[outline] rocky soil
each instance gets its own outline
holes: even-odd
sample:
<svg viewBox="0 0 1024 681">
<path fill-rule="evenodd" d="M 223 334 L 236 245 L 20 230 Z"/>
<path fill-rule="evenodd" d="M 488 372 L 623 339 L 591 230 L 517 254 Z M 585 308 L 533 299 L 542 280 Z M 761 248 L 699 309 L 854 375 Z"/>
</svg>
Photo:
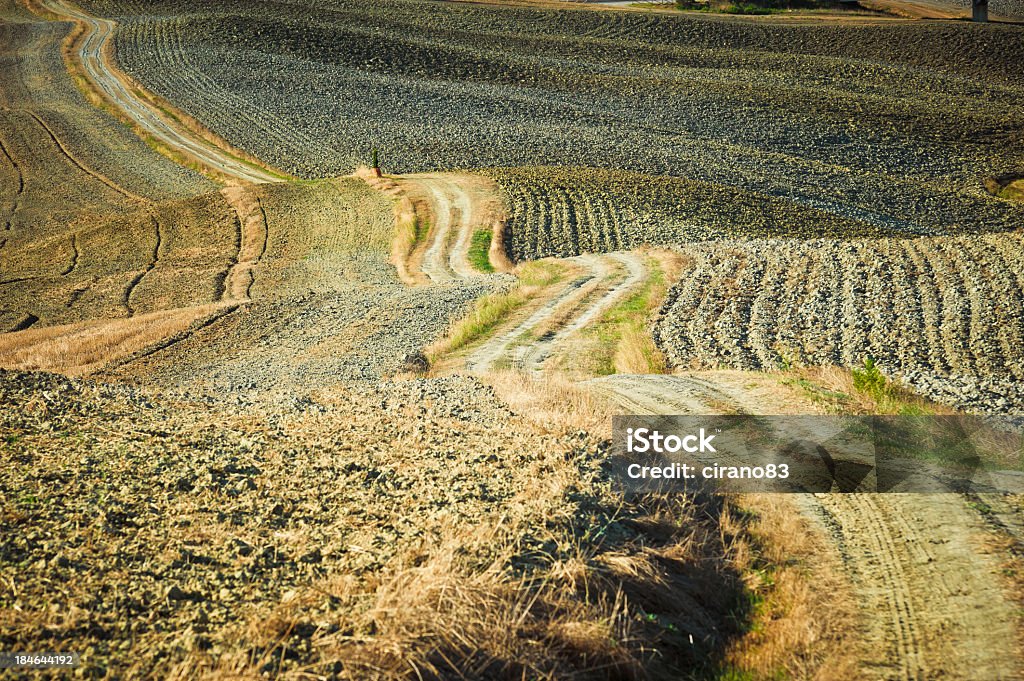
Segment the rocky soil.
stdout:
<svg viewBox="0 0 1024 681">
<path fill-rule="evenodd" d="M 1012 414 L 1024 412 L 1024 306 L 1024 263 L 1020 233 L 959 237 L 836 241 L 828 240 L 768 240 L 717 242 L 680 248 L 689 263 L 680 282 L 671 289 L 654 326 L 655 340 L 676 367 L 771 369 L 790 364 L 859 367 L 868 356 L 875 359 L 883 370 L 932 398 L 973 411 Z"/>
<path fill-rule="evenodd" d="M 481 383 L 465 378 L 359 383 L 297 400 L 290 390 L 248 404 L 70 380 L 47 374 L 0 372 L 0 519 L 0 647 L 11 650 L 71 649 L 83 655 L 85 677 L 193 677 L 210 669 L 252 677 L 312 672 L 321 678 L 396 678 L 417 662 L 466 670 L 474 664 L 444 640 L 440 618 L 467 593 L 492 599 L 486 617 L 502 617 L 500 574 L 514 581 L 535 573 L 554 580 L 560 606 L 582 627 L 586 609 L 606 607 L 603 583 L 619 583 L 615 567 L 663 546 L 666 534 L 645 536 L 643 512 L 610 494 L 596 466 L 597 442 L 585 434 L 546 435 L 509 412 Z M 658 675 L 707 657 L 731 635 L 725 617 L 738 583 L 725 564 L 677 552 L 667 565 L 686 566 L 686 584 L 652 602 L 660 587 L 649 585 L 607 624 L 632 634 L 603 658 L 591 648 L 589 664 L 573 651 L 589 634 L 555 632 L 559 614 L 545 598 L 507 613 L 531 654 L 492 663 L 547 676 L 582 673 L 602 659 Z M 596 570 L 586 590 L 563 578 L 582 541 Z M 383 610 L 380 599 L 397 587 L 403 608 L 427 607 L 422 620 Z M 720 532 L 703 533 L 711 515 L 686 523 L 690 551 L 704 540 L 714 544 Z M 401 649 L 393 676 L 379 668 L 390 660 L 373 646 Z M 456 575 L 471 574 L 438 602 L 430 594 Z M 421 638 L 409 639 L 402 627 L 425 628 Z M 429 580 L 437 561 L 445 561 L 445 574 Z M 679 633 L 699 636 L 699 652 Z M 601 540 L 580 539 L 599 529 Z M 641 639 L 654 649 L 632 649 Z"/>
<path fill-rule="evenodd" d="M 192 330 L 107 368 L 105 376 L 155 385 L 186 385 L 219 395 L 290 388 L 302 394 L 344 380 L 376 379 L 406 370 L 406 358 L 438 339 L 478 296 L 508 283 L 489 277 L 411 288 L 402 284 L 388 258 L 394 227 L 393 203 L 359 179 L 341 178 L 332 181 L 308 184 L 261 185 L 250 190 L 257 258 L 251 269 L 252 282 L 246 302 L 207 327 Z"/>
<path fill-rule="evenodd" d="M 795 209 L 867 222 L 880 229 L 926 233 L 1005 228 L 1020 221 L 1020 212 L 983 197 L 982 177 L 1024 167 L 1020 143 L 1024 129 L 1020 26 L 957 23 L 893 22 L 866 25 L 794 24 L 581 9 L 553 12 L 525 7 L 404 0 L 273 4 L 92 0 L 86 8 L 118 19 L 117 60 L 136 78 L 183 107 L 232 142 L 296 175 L 320 177 L 348 172 L 378 145 L 388 170 L 409 171 L 497 166 L 589 166 L 688 178 L 795 203 Z"/>
<path fill-rule="evenodd" d="M 843 216 L 832 213 L 827 200 L 803 203 L 783 197 L 744 191 L 731 186 L 695 180 L 589 168 L 531 168 L 487 169 L 506 193 L 509 215 L 505 238 L 510 257 L 518 261 L 550 256 L 567 257 L 589 252 L 611 252 L 650 244 L 667 245 L 697 241 L 767 237 L 836 238 L 898 234 L 970 233 L 1013 229 L 1024 220 L 1024 208 L 989 198 L 964 196 L 942 207 L 943 222 L 933 222 L 928 213 L 937 207 L 920 186 L 890 182 L 890 186 L 917 198 L 897 222 L 866 210 Z"/>
</svg>

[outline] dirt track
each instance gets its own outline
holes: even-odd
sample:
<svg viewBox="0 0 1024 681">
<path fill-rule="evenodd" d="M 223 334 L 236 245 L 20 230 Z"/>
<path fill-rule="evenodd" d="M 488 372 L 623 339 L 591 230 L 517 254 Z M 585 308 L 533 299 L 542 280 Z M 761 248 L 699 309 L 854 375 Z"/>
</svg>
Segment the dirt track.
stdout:
<svg viewBox="0 0 1024 681">
<path fill-rule="evenodd" d="M 60 0 L 44 0 L 43 5 L 57 15 L 75 20 L 85 27 L 85 31 L 78 44 L 78 57 L 93 85 L 99 88 L 113 104 L 151 135 L 172 148 L 177 149 L 224 174 L 244 181 L 256 183 L 278 181 L 280 178 L 239 160 L 190 133 L 187 129 L 169 124 L 154 108 L 134 94 L 107 58 L 108 46 L 113 35 L 115 25 L 112 21 L 95 17 L 72 7 Z"/>
<path fill-rule="evenodd" d="M 455 181 L 442 177 L 420 176 L 414 181 L 428 192 L 434 218 L 428 237 L 429 243 L 424 255 L 421 268 L 431 281 L 437 282 L 449 280 L 456 277 L 468 278 L 479 274 L 468 265 L 467 253 L 473 230 L 470 200 L 465 190 Z"/>
<path fill-rule="evenodd" d="M 815 518 L 832 539 L 855 587 L 859 601 L 866 654 L 860 665 L 864 678 L 906 681 L 924 681 L 932 679 L 1019 679 L 1016 639 L 1017 614 L 1005 595 L 998 576 L 1002 570 L 996 555 L 984 546 L 985 527 L 981 517 L 962 496 L 953 494 L 801 494 L 796 503 L 808 516 Z M 787 406 L 771 399 L 759 399 L 756 391 L 739 383 L 740 372 L 707 373 L 682 376 L 614 376 L 590 381 L 590 385 L 632 413 L 671 414 L 736 413 L 766 414 L 781 413 Z"/>
<path fill-rule="evenodd" d="M 1016 614 L 999 585 L 1000 560 L 983 546 L 984 525 L 979 514 L 968 506 L 964 498 L 954 494 L 855 494 L 851 495 L 823 495 L 814 499 L 826 526 L 831 531 L 860 596 L 866 617 L 865 635 L 871 654 L 864 661 L 865 674 L 873 678 L 908 680 L 944 678 L 961 679 L 1019 679 L 1019 661 L 1014 653 L 1016 640 Z"/>
</svg>

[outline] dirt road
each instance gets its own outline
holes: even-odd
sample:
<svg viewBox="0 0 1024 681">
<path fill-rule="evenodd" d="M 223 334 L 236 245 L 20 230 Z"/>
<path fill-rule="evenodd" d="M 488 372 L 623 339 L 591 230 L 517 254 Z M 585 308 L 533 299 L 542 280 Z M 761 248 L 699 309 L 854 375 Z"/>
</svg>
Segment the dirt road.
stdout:
<svg viewBox="0 0 1024 681">
<path fill-rule="evenodd" d="M 87 76 L 109 101 L 149 134 L 170 147 L 181 151 L 223 174 L 242 181 L 255 183 L 272 182 L 282 179 L 253 165 L 246 163 L 209 143 L 183 128 L 172 125 L 151 106 L 135 95 L 106 56 L 108 45 L 113 36 L 115 22 L 95 17 L 69 6 L 61 0 L 44 0 L 43 7 L 63 18 L 81 23 L 86 29 L 78 44 L 77 55 Z"/>
<path fill-rule="evenodd" d="M 796 496 L 798 506 L 830 535 L 857 593 L 867 654 L 860 663 L 863 678 L 899 681 L 923 681 L 933 679 L 1020 679 L 1017 654 L 1015 610 L 1004 594 L 998 576 L 1001 570 L 998 557 L 984 547 L 985 528 L 981 515 L 958 494 L 822 494 Z M 756 390 L 745 390 L 733 380 L 739 372 L 724 372 L 720 382 L 711 372 L 688 376 L 641 376 L 619 375 L 593 380 L 587 383 L 632 414 L 779 413 L 779 402 L 758 399 Z"/>
<path fill-rule="evenodd" d="M 427 246 L 419 267 L 432 282 L 441 282 L 457 278 L 466 279 L 479 277 L 483 274 L 472 266 L 469 260 L 469 252 L 474 232 L 484 226 L 484 211 L 474 206 L 479 199 L 478 193 L 467 188 L 467 178 L 444 174 L 421 174 L 403 176 L 403 181 L 419 189 L 430 205 L 431 228 L 427 236 Z"/>
<path fill-rule="evenodd" d="M 647 273 L 642 257 L 635 253 L 620 252 L 603 255 L 585 255 L 564 260 L 579 267 L 583 272 L 560 287 L 523 321 L 490 337 L 474 350 L 467 360 L 466 368 L 473 373 L 486 373 L 502 363 L 517 369 L 538 373 L 543 371 L 548 360 L 573 336 L 597 320 L 625 296 L 645 280 Z"/>
</svg>

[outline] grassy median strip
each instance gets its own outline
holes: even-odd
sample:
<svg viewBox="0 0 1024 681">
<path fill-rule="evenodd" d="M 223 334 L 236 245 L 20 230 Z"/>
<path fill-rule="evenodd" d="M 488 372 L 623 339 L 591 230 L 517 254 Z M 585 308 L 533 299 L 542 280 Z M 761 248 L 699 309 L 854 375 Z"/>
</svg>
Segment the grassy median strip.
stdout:
<svg viewBox="0 0 1024 681">
<path fill-rule="evenodd" d="M 488 229 L 478 229 L 473 234 L 468 253 L 468 258 L 472 266 L 478 271 L 485 273 L 493 273 L 495 269 L 490 261 L 489 254 L 492 238 L 492 230 Z"/>
<path fill-rule="evenodd" d="M 648 258 L 649 276 L 636 291 L 608 310 L 594 327 L 591 332 L 598 342 L 593 354 L 594 370 L 599 375 L 608 375 L 616 373 L 664 373 L 666 369 L 665 359 L 655 345 L 648 328 L 649 321 L 664 297 L 667 289 L 666 275 L 661 262 L 654 258 Z"/>
</svg>

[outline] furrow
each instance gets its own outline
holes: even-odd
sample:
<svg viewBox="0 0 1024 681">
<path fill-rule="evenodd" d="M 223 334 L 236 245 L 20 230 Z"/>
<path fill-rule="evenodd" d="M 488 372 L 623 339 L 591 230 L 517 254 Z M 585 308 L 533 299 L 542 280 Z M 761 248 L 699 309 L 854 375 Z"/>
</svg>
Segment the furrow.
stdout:
<svg viewBox="0 0 1024 681">
<path fill-rule="evenodd" d="M 33 112 L 29 112 L 30 115 L 47 134 L 60 152 L 72 165 L 117 193 L 137 202 L 148 204 L 148 200 L 119 186 L 101 174 L 87 167 L 76 158 L 59 139 L 50 126 L 39 116 Z"/>
<path fill-rule="evenodd" d="M 935 274 L 930 265 L 917 248 L 917 240 L 900 240 L 900 245 L 912 267 L 912 285 L 916 291 L 920 304 L 921 317 L 920 322 L 927 358 L 927 365 L 932 367 L 938 372 L 947 374 L 950 370 L 950 366 L 944 347 L 944 342 L 939 327 L 939 321 L 942 317 L 942 307 L 941 296 L 936 281 Z"/>
<path fill-rule="evenodd" d="M 963 287 L 964 283 L 950 264 L 945 254 L 934 239 L 921 239 L 917 244 L 919 251 L 935 275 L 941 302 L 942 317 L 933 322 L 942 334 L 945 351 L 951 370 L 959 373 L 970 374 L 975 371 L 976 361 L 965 341 L 970 336 L 969 319 L 969 306 L 966 299 L 967 293 Z"/>
<path fill-rule="evenodd" d="M 134 316 L 136 312 L 133 307 L 131 301 L 132 296 L 139 285 L 146 275 L 156 267 L 159 261 L 159 252 L 162 245 L 163 238 L 160 224 L 156 217 L 151 215 L 151 219 L 154 227 L 155 237 L 155 241 L 151 259 L 146 268 L 133 278 L 124 292 L 123 301 L 123 305 L 128 312 L 129 316 Z"/>
<path fill-rule="evenodd" d="M 12 198 L 10 210 L 4 221 L 3 231 L 6 233 L 13 229 L 15 218 L 20 206 L 20 202 L 25 188 L 25 183 L 23 171 L 4 144 L 0 139 L 0 151 L 10 164 L 15 172 L 17 178 L 17 182 L 14 197 Z M 0 249 L 6 246 L 8 239 L 4 238 L 0 244 Z"/>
<path fill-rule="evenodd" d="M 70 241 L 72 256 L 71 261 L 66 269 L 61 272 L 61 276 L 68 276 L 77 268 L 80 255 L 77 242 L 77 234 L 72 234 Z"/>
</svg>

